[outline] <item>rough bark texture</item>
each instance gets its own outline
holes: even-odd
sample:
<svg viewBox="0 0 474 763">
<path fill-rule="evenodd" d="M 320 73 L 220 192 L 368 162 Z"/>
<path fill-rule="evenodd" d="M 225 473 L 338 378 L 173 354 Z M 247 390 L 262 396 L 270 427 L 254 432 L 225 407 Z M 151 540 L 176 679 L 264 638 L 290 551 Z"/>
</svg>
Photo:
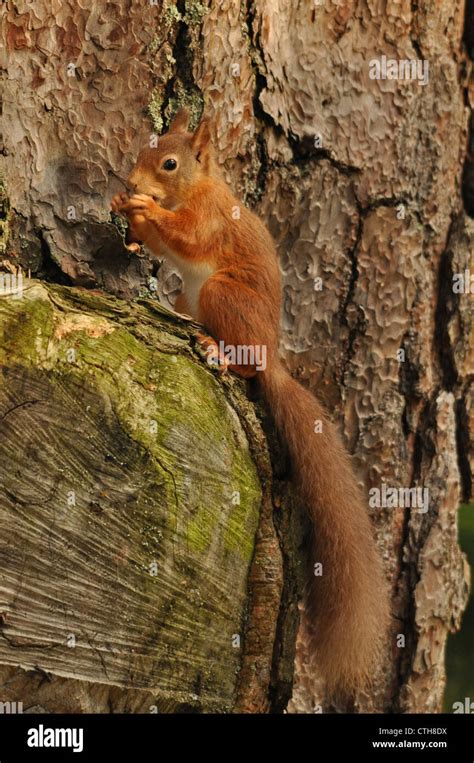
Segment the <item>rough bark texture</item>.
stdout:
<svg viewBox="0 0 474 763">
<path fill-rule="evenodd" d="M 202 108 L 213 119 L 216 150 L 236 191 L 265 218 L 279 246 L 284 284 L 282 351 L 291 370 L 324 399 L 342 427 L 366 487 L 429 487 L 429 512 L 419 513 L 404 509 L 373 509 L 374 524 L 393 592 L 393 641 L 372 692 L 358 696 L 349 709 L 436 712 L 441 706 L 444 677 L 443 654 L 448 629 L 458 627 L 466 595 L 467 570 L 456 542 L 456 511 L 460 500 L 471 493 L 473 394 L 472 295 L 453 293 L 452 276 L 469 269 L 474 237 L 472 71 L 474 13 L 472 2 L 326 0 L 324 4 L 281 0 L 139 3 L 77 4 L 64 0 L 50 3 L 7 2 L 6 44 L 9 57 L 5 112 L 10 127 L 5 138 L 7 193 L 3 206 L 12 258 L 42 276 L 88 286 L 98 285 L 127 298 L 147 289 L 152 268 L 147 259 L 129 258 L 108 212 L 108 201 L 132 165 L 141 139 L 163 126 L 179 102 L 189 103 L 197 120 Z M 299 541 L 292 517 L 276 516 L 282 555 L 276 543 L 270 504 L 262 501 L 263 538 L 271 552 L 268 576 L 277 582 L 267 598 L 259 599 L 259 565 L 253 565 L 253 613 L 272 608 L 283 589 L 272 671 L 269 667 L 269 631 L 257 629 L 246 668 L 252 689 L 238 700 L 242 709 L 284 708 L 291 688 L 291 637 L 296 625 L 297 564 L 292 553 Z M 381 57 L 428 60 L 429 82 L 369 79 L 369 61 Z M 292 711 L 310 710 L 321 701 L 305 668 L 304 644 L 299 642 Z M 171 302 L 180 285 L 177 275 L 164 267 L 158 274 L 158 295 Z M 273 473 L 284 478 L 286 466 L 277 457 Z M 397 633 L 405 636 L 405 646 L 397 648 Z"/>
</svg>

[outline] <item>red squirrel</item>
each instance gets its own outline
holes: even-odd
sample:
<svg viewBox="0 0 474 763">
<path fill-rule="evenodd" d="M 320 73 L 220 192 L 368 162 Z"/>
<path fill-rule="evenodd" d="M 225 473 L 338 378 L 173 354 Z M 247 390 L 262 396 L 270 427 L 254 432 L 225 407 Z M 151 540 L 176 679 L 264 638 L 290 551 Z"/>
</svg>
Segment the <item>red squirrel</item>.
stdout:
<svg viewBox="0 0 474 763">
<path fill-rule="evenodd" d="M 184 291 L 178 298 L 175 309 L 189 314 L 204 326 L 214 340 L 229 346 L 266 347 L 266 370 L 257 369 L 256 364 L 230 364 L 229 369 L 244 377 L 257 377 L 280 434 L 288 446 L 294 483 L 312 519 L 314 534 L 313 564 L 322 563 L 322 575 L 311 574 L 304 599 L 311 654 L 330 691 L 351 691 L 368 683 L 380 656 L 388 621 L 388 596 L 367 510 L 367 504 L 355 478 L 347 452 L 321 404 L 287 372 L 277 356 L 281 297 L 280 272 L 276 249 L 270 233 L 258 217 L 239 202 L 221 176 L 213 153 L 209 122 L 204 118 L 194 132 L 188 131 L 189 113 L 182 108 L 155 147 L 142 149 L 126 183 L 132 194 L 117 194 L 112 201 L 112 210 L 128 218 L 134 238 L 145 243 L 155 256 L 166 256 L 178 269 L 184 280 Z M 315 427 L 316 420 L 322 423 L 322 431 Z"/>
</svg>

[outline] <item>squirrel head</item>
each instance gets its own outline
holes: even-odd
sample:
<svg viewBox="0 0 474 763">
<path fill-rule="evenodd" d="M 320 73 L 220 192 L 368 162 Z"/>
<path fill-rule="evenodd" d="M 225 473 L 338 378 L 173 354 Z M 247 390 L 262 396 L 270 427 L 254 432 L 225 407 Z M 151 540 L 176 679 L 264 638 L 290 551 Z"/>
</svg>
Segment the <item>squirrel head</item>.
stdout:
<svg viewBox="0 0 474 763">
<path fill-rule="evenodd" d="M 141 193 L 151 196 L 163 207 L 172 208 L 177 206 L 188 198 L 194 185 L 204 177 L 215 174 L 215 169 L 209 125 L 206 119 L 202 120 L 194 133 L 188 132 L 189 114 L 187 109 L 181 107 L 170 125 L 168 132 L 158 138 L 156 148 L 144 148 L 140 153 L 127 181 L 127 186 L 132 193 Z"/>
</svg>

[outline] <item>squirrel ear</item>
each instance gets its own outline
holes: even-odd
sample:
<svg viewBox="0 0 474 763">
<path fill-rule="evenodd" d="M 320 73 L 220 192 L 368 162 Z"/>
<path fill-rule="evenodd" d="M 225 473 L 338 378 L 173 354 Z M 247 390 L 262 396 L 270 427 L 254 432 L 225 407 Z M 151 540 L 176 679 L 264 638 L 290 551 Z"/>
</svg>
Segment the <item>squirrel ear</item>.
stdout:
<svg viewBox="0 0 474 763">
<path fill-rule="evenodd" d="M 188 131 L 189 117 L 190 119 L 189 110 L 185 107 L 181 107 L 176 114 L 170 124 L 168 132 L 173 133 L 179 132 L 184 133 Z"/>
<path fill-rule="evenodd" d="M 209 124 L 208 119 L 202 119 L 192 138 L 192 145 L 193 151 L 197 159 L 200 161 L 202 157 L 207 157 L 209 151 L 211 139 Z"/>
</svg>

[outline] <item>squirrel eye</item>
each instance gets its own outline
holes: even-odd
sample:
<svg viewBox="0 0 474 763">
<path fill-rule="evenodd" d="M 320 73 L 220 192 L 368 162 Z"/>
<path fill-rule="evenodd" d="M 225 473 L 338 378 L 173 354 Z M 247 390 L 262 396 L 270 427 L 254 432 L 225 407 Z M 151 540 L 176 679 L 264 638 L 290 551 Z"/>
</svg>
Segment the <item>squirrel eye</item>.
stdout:
<svg viewBox="0 0 474 763">
<path fill-rule="evenodd" d="M 168 159 L 163 163 L 162 168 L 168 171 L 171 171 L 177 168 L 177 163 L 175 159 Z"/>
</svg>

